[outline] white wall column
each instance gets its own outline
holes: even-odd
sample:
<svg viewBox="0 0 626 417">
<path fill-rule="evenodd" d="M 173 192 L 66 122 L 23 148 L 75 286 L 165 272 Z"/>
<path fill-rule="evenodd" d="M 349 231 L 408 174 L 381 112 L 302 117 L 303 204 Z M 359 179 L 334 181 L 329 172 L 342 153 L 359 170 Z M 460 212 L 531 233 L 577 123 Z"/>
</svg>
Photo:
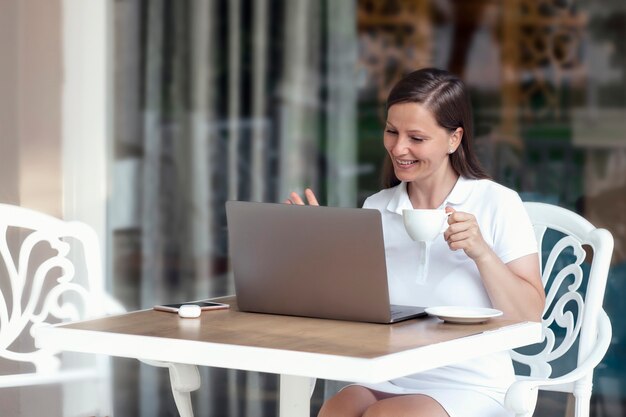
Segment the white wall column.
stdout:
<svg viewBox="0 0 626 417">
<path fill-rule="evenodd" d="M 111 109 L 112 63 L 112 0 L 62 0 L 62 42 L 63 58 L 61 150 L 62 192 L 63 218 L 82 221 L 93 227 L 97 233 L 101 244 L 102 258 L 108 266 L 106 254 L 107 230 L 107 166 L 112 151 L 112 113 Z M 111 415 L 110 404 L 105 404 L 111 395 L 109 383 L 99 385 L 99 393 L 81 386 L 69 386 L 64 388 L 63 415 L 83 415 L 93 409 L 94 404 L 102 404 L 101 415 Z"/>
<path fill-rule="evenodd" d="M 103 249 L 106 239 L 107 173 L 107 165 L 112 145 L 111 112 L 112 61 L 111 0 L 63 0 L 63 76 L 62 99 L 62 156 L 63 178 L 63 216 L 68 219 L 84 221 L 96 229 Z"/>
</svg>

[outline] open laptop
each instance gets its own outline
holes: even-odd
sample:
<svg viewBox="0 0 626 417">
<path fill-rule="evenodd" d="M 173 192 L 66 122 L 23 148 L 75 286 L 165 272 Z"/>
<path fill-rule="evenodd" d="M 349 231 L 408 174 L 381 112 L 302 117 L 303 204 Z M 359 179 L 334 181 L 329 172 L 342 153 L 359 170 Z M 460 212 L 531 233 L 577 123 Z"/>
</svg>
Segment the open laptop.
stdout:
<svg viewBox="0 0 626 417">
<path fill-rule="evenodd" d="M 227 201 L 226 206 L 230 252 L 238 306 L 243 311 L 380 323 L 391 323 L 425 315 L 424 308 L 411 306 L 390 306 L 381 215 L 377 210 L 307 206 L 236 201 Z"/>
</svg>

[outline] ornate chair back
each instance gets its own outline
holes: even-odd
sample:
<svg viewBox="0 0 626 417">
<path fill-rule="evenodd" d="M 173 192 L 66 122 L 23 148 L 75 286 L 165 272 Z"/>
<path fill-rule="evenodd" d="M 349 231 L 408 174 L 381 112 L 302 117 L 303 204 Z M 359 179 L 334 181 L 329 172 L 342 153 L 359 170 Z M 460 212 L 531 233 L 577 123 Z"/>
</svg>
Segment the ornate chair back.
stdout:
<svg viewBox="0 0 626 417">
<path fill-rule="evenodd" d="M 88 225 L 78 222 L 67 222 L 26 208 L 0 203 L 0 388 L 68 382 L 87 379 L 98 380 L 108 377 L 108 365 L 104 359 L 94 359 L 78 367 L 74 361 L 68 365 L 61 358 L 58 352 L 39 349 L 34 343 L 32 336 L 37 327 L 65 321 L 73 321 L 123 311 L 123 307 L 105 293 L 100 252 L 97 235 Z"/>
<path fill-rule="evenodd" d="M 613 247 L 613 237 L 607 230 L 597 228 L 577 214 L 561 207 L 542 203 L 524 203 L 533 224 L 539 247 L 542 280 L 546 293 L 546 305 L 542 321 L 544 341 L 537 345 L 512 352 L 513 360 L 527 367 L 528 375 L 520 376 L 507 392 L 505 405 L 519 416 L 531 416 L 536 404 L 538 389 L 573 393 L 575 400 L 575 417 L 588 416 L 594 369 L 607 351 L 611 338 L 611 324 L 602 306 Z M 558 368 L 564 363 L 567 369 L 563 371 Z"/>
</svg>

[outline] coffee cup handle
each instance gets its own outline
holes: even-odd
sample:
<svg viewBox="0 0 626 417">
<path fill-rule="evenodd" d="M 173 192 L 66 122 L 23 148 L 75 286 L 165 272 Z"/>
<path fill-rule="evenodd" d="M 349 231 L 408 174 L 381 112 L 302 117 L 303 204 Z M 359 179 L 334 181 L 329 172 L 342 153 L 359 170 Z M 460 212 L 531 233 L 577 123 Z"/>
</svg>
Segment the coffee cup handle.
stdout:
<svg viewBox="0 0 626 417">
<path fill-rule="evenodd" d="M 440 233 L 444 233 L 448 226 L 447 220 L 449 217 L 453 212 L 447 212 L 446 215 L 445 219 L 442 225 L 442 228 Z"/>
</svg>

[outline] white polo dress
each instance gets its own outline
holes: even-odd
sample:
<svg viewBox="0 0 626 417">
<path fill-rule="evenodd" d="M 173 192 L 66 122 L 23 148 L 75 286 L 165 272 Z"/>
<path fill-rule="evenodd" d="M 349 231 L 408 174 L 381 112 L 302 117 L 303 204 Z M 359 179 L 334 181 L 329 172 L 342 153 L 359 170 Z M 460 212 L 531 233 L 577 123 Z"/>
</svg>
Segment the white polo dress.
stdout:
<svg viewBox="0 0 626 417">
<path fill-rule="evenodd" d="M 402 210 L 412 208 L 407 192 L 406 182 L 395 187 L 381 191 L 366 200 L 363 207 L 377 209 L 381 211 L 389 282 L 390 300 L 392 304 L 423 306 L 423 307 L 450 305 L 480 307 L 493 307 L 475 264 L 462 250 L 454 251 L 450 250 L 441 233 L 430 245 L 428 269 L 421 277 L 419 260 L 424 249 L 409 237 L 403 225 Z M 427 371 L 379 384 L 363 385 L 378 391 L 401 394 L 425 394 L 437 400 L 446 410 L 451 417 L 502 417 L 511 415 L 502 406 L 506 390 L 515 379 L 509 352 L 502 352 L 465 362 Z M 473 214 L 476 218 L 484 239 L 504 263 L 537 252 L 537 244 L 530 220 L 517 193 L 490 180 L 472 180 L 460 177 L 455 186 L 440 208 L 451 207 L 456 210 Z"/>
</svg>

